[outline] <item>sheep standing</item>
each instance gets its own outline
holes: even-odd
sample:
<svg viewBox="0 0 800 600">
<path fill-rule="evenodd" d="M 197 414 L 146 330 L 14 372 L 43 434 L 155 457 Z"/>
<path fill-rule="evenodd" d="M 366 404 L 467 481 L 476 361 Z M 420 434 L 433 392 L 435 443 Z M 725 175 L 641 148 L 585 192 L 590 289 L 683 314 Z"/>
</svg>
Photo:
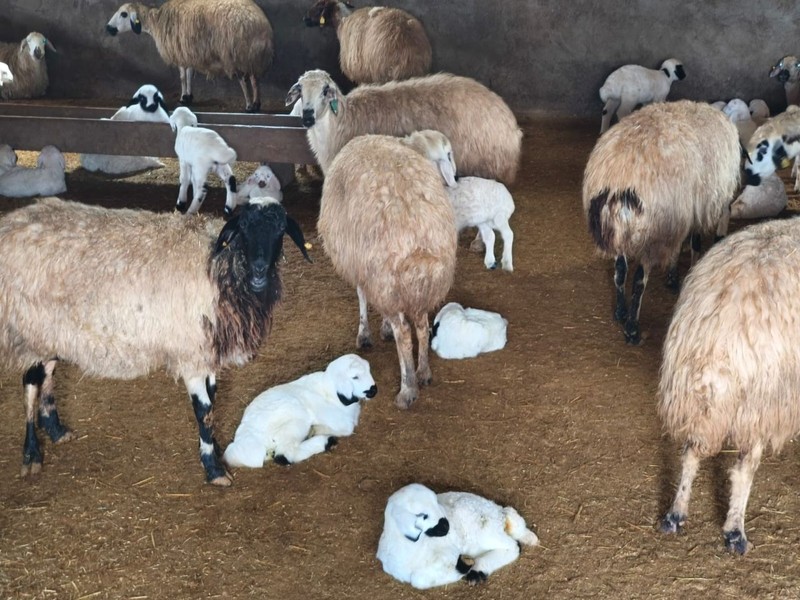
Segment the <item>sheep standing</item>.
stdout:
<svg viewBox="0 0 800 600">
<path fill-rule="evenodd" d="M 180 186 L 176 208 L 189 214 L 196 214 L 205 198 L 207 191 L 206 181 L 209 173 L 213 170 L 224 182 L 227 190 L 226 206 L 235 206 L 236 182 L 231 165 L 236 159 L 236 153 L 219 134 L 210 129 L 197 127 L 197 117 L 186 107 L 177 107 L 168 120 L 172 128 L 176 132 L 175 151 L 179 159 L 180 167 Z M 188 186 L 191 182 L 193 192 L 193 198 L 190 206 L 186 210 Z"/>
<path fill-rule="evenodd" d="M 509 185 L 513 183 L 519 165 L 522 133 L 511 110 L 499 96 L 474 80 L 442 73 L 403 81 L 360 86 L 344 96 L 327 72 L 319 70 L 307 71 L 290 90 L 286 100 L 287 106 L 302 98 L 302 119 L 307 131 L 309 143 L 326 177 L 334 157 L 348 141 L 357 136 L 371 133 L 398 136 L 408 135 L 418 130 L 438 129 L 448 138 L 459 161 L 460 175 L 473 175 L 497 180 Z"/>
<path fill-rule="evenodd" d="M 800 59 L 791 55 L 786 55 L 777 63 L 771 67 L 769 77 L 777 79 L 784 87 L 786 98 L 787 106 L 800 104 Z"/>
<path fill-rule="evenodd" d="M 501 506 L 485 498 L 467 492 L 452 492 L 437 494 L 425 486 L 415 483 L 404 487 L 389 496 L 384 513 L 384 528 L 378 544 L 377 558 L 381 561 L 384 571 L 399 580 L 420 589 L 449 584 L 464 579 L 472 585 L 485 581 L 490 574 L 516 560 L 520 552 L 520 544 L 535 546 L 540 542 L 535 533 L 528 528 L 524 520 L 514 508 Z M 475 559 L 471 567 L 462 559 L 462 555 Z"/>
<path fill-rule="evenodd" d="M 601 126 L 601 134 L 608 130 L 615 112 L 619 120 L 632 112 L 637 105 L 665 101 L 670 89 L 672 82 L 684 79 L 686 75 L 682 63 L 675 58 L 664 61 L 659 69 L 650 69 L 642 66 L 631 64 L 622 66 L 610 74 L 605 81 L 599 92 L 600 97 L 604 104 Z"/>
<path fill-rule="evenodd" d="M 727 550 L 744 555 L 752 546 L 745 535 L 744 518 L 753 478 L 763 452 L 771 448 L 776 453 L 800 431 L 800 364 L 796 351 L 800 322 L 796 317 L 800 266 L 800 223 L 799 219 L 767 221 L 741 230 L 711 249 L 688 274 L 665 340 L 658 397 L 658 411 L 668 433 L 683 446 L 681 478 L 672 507 L 660 523 L 663 532 L 676 533 L 686 521 L 691 487 L 701 459 L 718 454 L 727 445 L 739 451 L 737 461 L 730 473 L 731 488 L 729 507 L 723 530 Z"/>
<path fill-rule="evenodd" d="M 258 112 L 260 108 L 259 76 L 269 67 L 273 56 L 273 36 L 270 22 L 259 6 L 251 0 L 169 0 L 158 8 L 150 7 L 137 2 L 123 4 L 107 23 L 106 30 L 112 36 L 119 32 L 132 31 L 138 35 L 143 31 L 153 37 L 160 55 L 167 64 L 178 66 L 181 80 L 181 103 L 189 105 L 193 101 L 192 80 L 195 69 L 211 77 L 222 76 L 238 78 L 244 95 L 247 112 Z M 252 90 L 252 96 L 248 87 L 248 81 Z"/>
<path fill-rule="evenodd" d="M 31 32 L 19 43 L 0 43 L 0 62 L 5 63 L 13 75 L 13 79 L 0 86 L 0 98 L 7 100 L 39 97 L 44 95 L 49 83 L 46 60 L 46 51 L 56 52 L 54 45 L 39 32 Z"/>
<path fill-rule="evenodd" d="M 270 167 L 266 164 L 261 163 L 250 176 L 248 176 L 243 184 L 237 186 L 237 191 L 229 205 L 230 197 L 226 202 L 224 213 L 227 216 L 231 215 L 237 206 L 247 203 L 250 199 L 264 197 L 273 199 L 281 203 L 283 196 L 280 182 Z"/>
<path fill-rule="evenodd" d="M 432 60 L 432 51 L 429 39 L 422 24 L 416 17 L 401 9 L 386 7 L 364 7 L 357 9 L 342 0 L 318 0 L 308 11 L 304 21 L 308 27 L 331 27 L 335 29 L 340 45 L 339 61 L 342 72 L 346 77 L 357 84 L 372 83 L 381 83 L 421 76 L 429 73 Z"/>
<path fill-rule="evenodd" d="M 589 157 L 583 179 L 583 206 L 590 232 L 601 255 L 615 258 L 616 320 L 623 322 L 626 342 L 640 344 L 639 315 L 642 297 L 650 269 L 669 266 L 668 284 L 677 288 L 677 261 L 682 243 L 690 233 L 726 232 L 729 215 L 728 208 L 739 183 L 740 148 L 737 130 L 723 113 L 704 103 L 679 101 L 649 105 L 631 115 L 599 138 Z M 634 274 L 629 308 L 626 303 L 625 289 L 628 261 L 635 257 L 640 263 Z"/>
<path fill-rule="evenodd" d="M 426 158 L 393 137 L 370 135 L 353 139 L 339 152 L 328 170 L 323 186 L 318 227 L 324 246 L 338 274 L 357 289 L 361 314 L 366 316 L 366 303 L 373 305 L 390 325 L 396 342 L 401 372 L 401 389 L 395 400 L 398 407 L 408 409 L 417 398 L 419 386 L 429 384 L 432 377 L 428 358 L 429 342 L 428 313 L 443 301 L 453 282 L 457 240 L 453 211 L 437 173 Z M 368 323 L 360 318 L 357 346 L 364 347 L 372 344 Z M 409 321 L 415 329 L 418 345 L 418 367 L 414 369 L 413 340 Z"/>
<path fill-rule="evenodd" d="M 324 371 L 308 374 L 294 381 L 271 388 L 260 394 L 247 406 L 232 443 L 226 449 L 222 459 L 228 466 L 258 468 L 271 459 L 284 466 L 304 460 L 316 454 L 330 450 L 338 441 L 338 437 L 351 435 L 357 425 L 361 409 L 360 400 L 374 397 L 378 392 L 367 361 L 353 354 L 347 354 L 331 362 Z"/>
<path fill-rule="evenodd" d="M 63 154 L 53 146 L 46 146 L 41 151 L 37 160 L 37 168 L 27 168 L 19 166 L 14 166 L 0 174 L 0 196 L 13 197 L 22 197 L 43 196 L 63 193 L 67 190 L 65 178 L 65 160 Z M 16 154 L 13 160 L 16 164 Z"/>
<path fill-rule="evenodd" d="M 124 209 L 105 209 L 49 198 L 9 213 L 0 220 L 0 308 L 0 354 L 10 368 L 27 369 L 23 380 L 27 421 L 22 476 L 39 472 L 43 460 L 35 432 L 36 417 L 54 442 L 71 440 L 72 434 L 60 421 L 53 396 L 53 374 L 57 360 L 72 361 L 88 375 L 121 379 L 133 379 L 161 367 L 183 380 L 192 401 L 200 432 L 200 455 L 209 483 L 229 486 L 231 481 L 215 455 L 212 405 L 216 390 L 216 372 L 226 366 L 243 364 L 253 357 L 270 330 L 273 306 L 281 297 L 281 284 L 277 265 L 285 232 L 302 247 L 302 233 L 278 203 L 253 203 L 228 222 Z"/>
<path fill-rule="evenodd" d="M 498 313 L 472 308 L 464 308 L 460 303 L 450 302 L 443 307 L 435 317 L 431 335 L 431 347 L 441 358 L 458 359 L 474 357 L 482 353 L 496 351 L 506 346 L 508 321 Z"/>
</svg>

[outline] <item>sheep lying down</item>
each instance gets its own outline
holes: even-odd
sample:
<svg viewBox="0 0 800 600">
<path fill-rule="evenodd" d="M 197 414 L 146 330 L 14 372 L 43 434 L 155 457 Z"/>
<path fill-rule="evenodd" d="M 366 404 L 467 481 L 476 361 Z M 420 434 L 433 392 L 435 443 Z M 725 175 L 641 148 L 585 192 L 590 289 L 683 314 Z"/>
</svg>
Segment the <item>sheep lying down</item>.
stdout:
<svg viewBox="0 0 800 600">
<path fill-rule="evenodd" d="M 270 459 L 283 466 L 307 459 L 315 454 L 330 450 L 338 441 L 338 437 L 352 434 L 357 424 L 361 408 L 360 400 L 375 397 L 377 390 L 368 362 L 354 354 L 349 354 L 332 361 L 324 371 L 311 373 L 291 382 L 276 386 L 261 393 L 246 408 L 233 440 L 224 453 L 223 460 L 228 466 L 258 468 Z"/>
<path fill-rule="evenodd" d="M 455 302 L 450 302 L 441 309 L 434 320 L 431 337 L 431 347 L 439 357 L 447 359 L 457 359 L 474 357 L 481 353 L 502 349 L 506 345 L 507 320 L 497 313 L 473 308 L 465 308 Z"/>
<path fill-rule="evenodd" d="M 490 574 L 516 560 L 520 552 L 520 544 L 535 546 L 539 543 L 537 535 L 528 528 L 525 521 L 514 508 L 501 506 L 489 500 L 471 493 L 453 492 L 438 494 L 421 484 L 413 483 L 398 490 L 388 499 L 384 515 L 384 528 L 378 544 L 377 558 L 381 561 L 384 571 L 400 581 L 422 589 L 453 583 L 463 578 L 472 585 L 485 581 Z M 471 566 L 464 557 L 474 560 Z"/>
<path fill-rule="evenodd" d="M 67 190 L 65 178 L 65 160 L 63 155 L 55 146 L 45 146 L 37 159 L 37 166 L 33 168 L 16 166 L 16 155 L 13 153 L 13 162 L 7 150 L 3 151 L 3 156 L 0 160 L 3 164 L 0 171 L 0 196 L 13 197 L 24 197 L 45 196 L 63 193 Z"/>
</svg>

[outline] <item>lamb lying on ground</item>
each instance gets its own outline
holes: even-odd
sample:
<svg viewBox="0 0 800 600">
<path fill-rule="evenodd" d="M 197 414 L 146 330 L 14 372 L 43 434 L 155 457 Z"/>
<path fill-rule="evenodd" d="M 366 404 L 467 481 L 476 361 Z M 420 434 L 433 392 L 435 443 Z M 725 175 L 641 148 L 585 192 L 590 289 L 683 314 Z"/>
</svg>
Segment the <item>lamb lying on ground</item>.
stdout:
<svg viewBox="0 0 800 600">
<path fill-rule="evenodd" d="M 420 589 L 449 584 L 464 578 L 472 585 L 486 580 L 491 573 L 512 562 L 519 556 L 520 544 L 538 545 L 538 536 L 528 529 L 523 518 L 512 507 L 502 507 L 491 501 L 471 493 L 457 492 L 437 494 L 423 485 L 414 483 L 402 488 L 390 496 L 384 514 L 384 529 L 378 544 L 377 558 L 382 562 L 384 571 L 399 580 Z M 474 564 L 470 567 L 461 557 L 474 558 Z"/>
<path fill-rule="evenodd" d="M 443 307 L 434 319 L 431 337 L 431 347 L 439 357 L 447 359 L 457 359 L 474 357 L 481 353 L 503 349 L 507 340 L 507 320 L 497 313 L 471 308 L 464 308 L 459 303 L 451 302 Z"/>
<path fill-rule="evenodd" d="M 771 218 L 776 216 L 786 207 L 788 200 L 785 186 L 782 179 L 775 172 L 762 178 L 761 183 L 756 186 L 746 185 L 741 193 L 731 205 L 731 217 L 741 219 Z"/>
<path fill-rule="evenodd" d="M 369 363 L 355 354 L 347 354 L 331 362 L 324 372 L 311 373 L 291 382 L 273 387 L 260 394 L 246 408 L 233 440 L 224 453 L 223 460 L 228 466 L 258 468 L 271 458 L 278 464 L 286 465 L 304 460 L 315 454 L 330 450 L 337 442 L 337 436 L 352 435 L 358 420 L 361 408 L 359 400 L 374 397 L 378 391 L 370 372 Z"/>
<path fill-rule="evenodd" d="M 267 165 L 262 163 L 245 181 L 243 184 L 238 185 L 236 194 L 226 202 L 224 213 L 226 216 L 232 214 L 236 207 L 240 205 L 245 204 L 252 198 L 265 197 L 271 198 L 281 203 L 283 196 L 280 182 L 271 168 Z"/>
<path fill-rule="evenodd" d="M 8 197 L 19 197 L 48 196 L 62 193 L 67 190 L 65 179 L 65 159 L 59 150 L 53 146 L 45 146 L 38 157 L 36 168 L 29 168 L 14 166 L 0 175 L 0 195 Z"/>
<path fill-rule="evenodd" d="M 0 144 L 0 175 L 15 167 L 17 163 L 17 156 L 12 147 L 7 144 Z"/>
</svg>

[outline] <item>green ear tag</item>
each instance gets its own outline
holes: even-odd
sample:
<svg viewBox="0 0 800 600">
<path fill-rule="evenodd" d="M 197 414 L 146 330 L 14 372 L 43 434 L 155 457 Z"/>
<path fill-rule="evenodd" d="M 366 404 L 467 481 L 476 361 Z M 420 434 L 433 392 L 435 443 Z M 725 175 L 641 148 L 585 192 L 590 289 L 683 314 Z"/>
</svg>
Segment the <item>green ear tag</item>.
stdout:
<svg viewBox="0 0 800 600">
<path fill-rule="evenodd" d="M 338 115 L 338 100 L 339 99 L 335 98 L 330 101 L 330 107 L 334 115 Z"/>
</svg>

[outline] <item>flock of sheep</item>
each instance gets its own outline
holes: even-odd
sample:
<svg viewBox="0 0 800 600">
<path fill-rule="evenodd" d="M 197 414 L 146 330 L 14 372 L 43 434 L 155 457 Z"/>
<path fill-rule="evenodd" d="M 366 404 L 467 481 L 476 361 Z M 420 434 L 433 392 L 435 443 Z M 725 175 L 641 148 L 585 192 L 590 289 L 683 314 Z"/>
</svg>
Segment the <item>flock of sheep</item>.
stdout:
<svg viewBox="0 0 800 600">
<path fill-rule="evenodd" d="M 338 358 L 325 370 L 263 392 L 246 410 L 234 440 L 222 455 L 212 433 L 217 371 L 249 361 L 269 334 L 273 307 L 282 294 L 278 263 L 287 233 L 308 260 L 303 234 L 281 205 L 281 186 L 266 165 L 238 186 L 231 167 L 237 153 L 213 130 L 198 127 L 195 115 L 184 105 L 169 114 L 159 90 L 146 84 L 111 119 L 156 120 L 172 126 L 180 168 L 178 206 L 190 216 L 94 207 L 48 198 L 3 216 L 0 230 L 0 350 L 7 364 L 23 371 L 26 423 L 22 473 L 27 476 L 42 469 L 37 425 L 55 442 L 70 440 L 73 433 L 60 422 L 53 393 L 56 360 L 73 361 L 88 374 L 129 380 L 161 367 L 184 381 L 198 421 L 201 460 L 209 483 L 230 486 L 228 467 L 294 463 L 328 450 L 356 427 L 362 401 L 378 393 L 367 362 L 353 354 Z M 683 445 L 683 470 L 675 501 L 660 523 L 662 532 L 676 532 L 686 521 L 691 485 L 700 461 L 730 444 L 739 451 L 723 533 L 727 549 L 743 555 L 751 547 L 744 532 L 744 514 L 753 476 L 764 450 L 777 450 L 800 430 L 800 365 L 792 350 L 800 332 L 792 311 L 797 284 L 790 265 L 800 260 L 800 220 L 768 221 L 742 230 L 716 243 L 679 284 L 677 265 L 682 246 L 704 234 L 726 235 L 730 216 L 772 216 L 781 209 L 777 170 L 800 154 L 800 109 L 768 118 L 763 103 L 734 100 L 719 107 L 689 100 L 665 102 L 672 83 L 687 76 L 681 61 L 670 59 L 655 70 L 629 64 L 612 73 L 599 91 L 604 104 L 601 134 L 587 162 L 583 183 L 583 205 L 590 233 L 600 253 L 614 259 L 615 316 L 628 343 L 640 344 L 639 313 L 650 270 L 667 267 L 667 284 L 681 292 L 665 343 L 657 409 L 669 433 Z M 317 229 L 336 272 L 356 290 L 359 306 L 358 349 L 373 344 L 366 312 L 370 304 L 384 319 L 380 334 L 396 341 L 400 370 L 399 408 L 410 408 L 432 378 L 429 347 L 455 358 L 503 347 L 507 322 L 498 315 L 473 315 L 451 302 L 430 327 L 430 314 L 445 301 L 454 280 L 458 231 L 478 227 L 474 246 L 485 246 L 484 266 L 495 269 L 494 230 L 502 233 L 502 269 L 513 272 L 510 192 L 519 166 L 522 133 L 511 110 L 499 96 L 474 79 L 443 73 L 429 75 L 432 48 L 420 21 L 402 10 L 380 7 L 355 8 L 339 0 L 317 0 L 307 13 L 306 25 L 337 28 L 342 72 L 359 86 L 345 95 L 326 71 L 308 70 L 290 89 L 285 100 L 301 118 L 324 178 Z M 414 483 L 389 497 L 378 555 L 388 573 L 419 588 L 465 580 L 476 584 L 517 557 L 520 543 L 534 545 L 539 541 L 515 510 L 466 493 L 441 494 Z M 248 112 L 260 110 L 259 78 L 272 60 L 272 29 L 265 15 L 252 0 L 169 0 L 158 9 L 128 2 L 108 21 L 107 33 L 150 33 L 166 63 L 180 67 L 182 104 L 191 104 L 193 71 L 239 78 Z M 42 95 L 48 83 L 43 53 L 56 50 L 42 34 L 30 33 L 22 43 L 0 47 L 0 87 L 3 99 Z M 226 183 L 226 222 L 198 214 L 212 170 Z M 5 176 L 28 177 L 28 186 L 44 182 L 43 172 L 24 175 L 11 148 L 0 147 L 0 195 L 13 188 Z M 788 102 L 798 101 L 800 61 L 787 55 L 770 73 L 786 85 Z M 83 155 L 82 164 L 110 170 L 157 159 Z M 63 186 L 63 156 L 47 147 L 39 158 L 44 166 L 55 162 Z M 746 172 L 747 193 L 736 199 L 742 167 Z M 634 263 L 631 291 L 628 299 L 625 279 Z M 47 187 L 42 196 L 64 192 Z"/>
</svg>

